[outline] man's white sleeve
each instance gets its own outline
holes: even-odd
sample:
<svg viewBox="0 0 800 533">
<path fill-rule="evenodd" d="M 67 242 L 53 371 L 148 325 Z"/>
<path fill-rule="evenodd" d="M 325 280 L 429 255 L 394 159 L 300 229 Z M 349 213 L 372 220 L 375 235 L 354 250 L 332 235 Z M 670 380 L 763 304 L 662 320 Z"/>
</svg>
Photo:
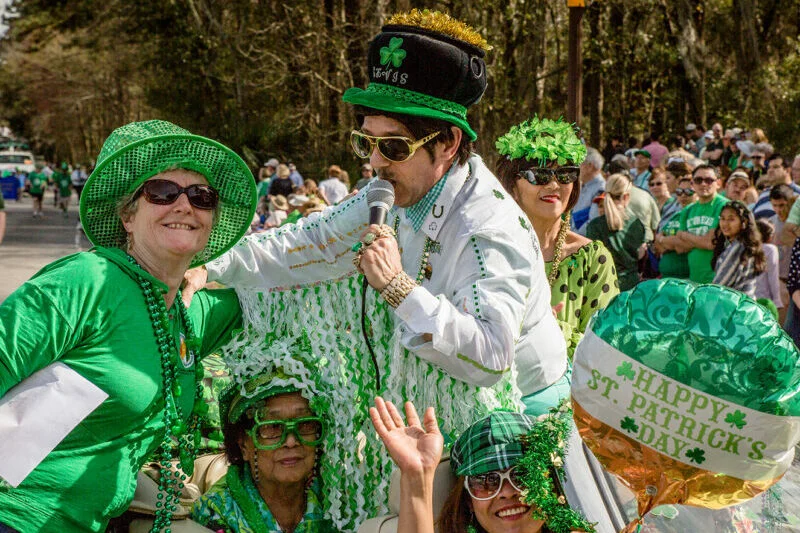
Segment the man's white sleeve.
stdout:
<svg viewBox="0 0 800 533">
<path fill-rule="evenodd" d="M 301 220 L 267 232 L 253 234 L 245 237 L 225 254 L 207 264 L 210 281 L 216 281 L 231 287 L 257 287 L 265 290 L 340 278 L 354 272 L 351 249 L 367 226 L 368 214 L 365 190 L 354 197 Z"/>
</svg>

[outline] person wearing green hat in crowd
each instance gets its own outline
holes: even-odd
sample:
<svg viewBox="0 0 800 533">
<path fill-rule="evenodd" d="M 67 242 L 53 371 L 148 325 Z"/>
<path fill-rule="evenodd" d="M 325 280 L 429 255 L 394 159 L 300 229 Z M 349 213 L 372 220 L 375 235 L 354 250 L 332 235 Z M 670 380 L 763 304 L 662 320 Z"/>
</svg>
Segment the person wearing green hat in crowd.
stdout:
<svg viewBox="0 0 800 533">
<path fill-rule="evenodd" d="M 332 327 L 357 334 L 362 331 L 358 301 L 362 274 L 380 299 L 366 308 L 371 322 L 389 325 L 372 329 L 373 360 L 365 343 L 357 344 L 348 357 L 362 358 L 364 367 L 376 370 L 357 378 L 374 394 L 380 377 L 380 390 L 399 402 L 401 396 L 439 407 L 446 432 L 466 425 L 493 406 L 518 407 L 514 394 L 533 395 L 561 382 L 567 369 L 566 345 L 550 308 L 550 294 L 536 234 L 522 211 L 477 154 L 471 153 L 477 134 L 467 120 L 467 109 L 480 100 L 487 86 L 485 54 L 490 47 L 476 30 L 439 12 L 415 11 L 393 15 L 368 47 L 368 87 L 347 89 L 342 99 L 354 106 L 357 125 L 350 138 L 353 150 L 394 188 L 394 204 L 384 226 L 369 225 L 368 195 L 384 182 L 373 182 L 355 196 L 269 235 L 247 237 L 227 254 L 206 265 L 209 279 L 239 288 L 255 288 L 263 296 L 242 298 L 246 314 L 263 327 L 273 327 L 272 317 L 299 323 L 307 319 L 308 328 Z M 337 321 L 328 325 L 325 316 L 303 317 L 301 309 L 273 314 L 270 309 L 283 309 L 308 287 Z M 206 282 L 202 272 L 189 284 L 197 288 Z"/>
<path fill-rule="evenodd" d="M 33 199 L 33 217 L 35 218 L 43 216 L 42 207 L 44 194 L 47 182 L 45 176 L 41 173 L 42 165 L 37 162 L 35 170 L 29 173 L 26 179 L 26 189 Z"/>
<path fill-rule="evenodd" d="M 61 167 L 53 172 L 52 179 L 57 189 L 59 198 L 59 206 L 63 212 L 65 219 L 68 215 L 68 210 L 72 192 L 72 185 L 67 162 L 62 162 Z"/>
<path fill-rule="evenodd" d="M 128 124 L 113 131 L 104 144 L 81 198 L 81 220 L 94 249 L 68 256 L 45 267 L 0 305 L 0 391 L 5 417 L 19 418 L 23 432 L 31 412 L 14 403 L 16 385 L 31 383 L 36 372 L 59 373 L 105 393 L 108 397 L 61 439 L 18 485 L 0 484 L 0 529 L 34 532 L 104 531 L 109 519 L 124 512 L 133 498 L 138 468 L 153 455 L 162 463 L 170 459 L 174 448 L 184 472 L 191 474 L 201 417 L 205 407 L 198 381 L 204 372 L 199 360 L 229 340 L 242 322 L 237 296 L 230 290 L 197 293 L 189 310 L 182 303 L 178 289 L 187 268 L 213 259 L 237 242 L 248 228 L 255 208 L 255 184 L 247 165 L 230 149 L 168 122 L 155 120 Z M 162 468 L 160 487 L 164 504 L 156 513 L 156 528 L 168 527 L 178 498 L 179 475 Z M 38 410 L 56 410 L 77 400 L 54 384 L 44 398 L 56 397 Z M 15 427 L 3 435 L 13 442 Z"/>
<path fill-rule="evenodd" d="M 650 164 L 651 160 L 651 155 L 647 150 L 642 149 L 634 151 L 634 167 L 630 171 L 631 178 L 634 185 L 646 191 L 649 191 L 649 181 L 651 174 L 651 168 Z"/>
<path fill-rule="evenodd" d="M 260 533 L 289 531 L 312 533 L 335 532 L 332 522 L 324 517 L 322 484 L 318 471 L 327 422 L 321 415 L 321 405 L 309 390 L 297 388 L 296 379 L 280 371 L 262 374 L 243 383 L 235 382 L 224 394 L 221 400 L 226 453 L 230 465 L 226 476 L 194 503 L 192 519 L 211 530 L 235 533 Z"/>
<path fill-rule="evenodd" d="M 457 479 L 438 517 L 438 531 L 453 533 L 567 533 L 575 531 L 595 532 L 594 525 L 567 504 L 562 488 L 564 456 L 569 433 L 571 413 L 565 401 L 538 420 L 515 412 L 495 411 L 468 427 L 453 445 L 450 455 L 450 465 Z M 421 422 L 412 402 L 405 403 L 406 423 L 394 404 L 377 397 L 370 413 L 375 428 L 401 473 L 401 488 L 398 533 L 434 533 L 434 521 L 432 502 L 434 474 L 442 453 L 443 439 L 439 430 L 434 409 L 429 406 Z"/>
</svg>

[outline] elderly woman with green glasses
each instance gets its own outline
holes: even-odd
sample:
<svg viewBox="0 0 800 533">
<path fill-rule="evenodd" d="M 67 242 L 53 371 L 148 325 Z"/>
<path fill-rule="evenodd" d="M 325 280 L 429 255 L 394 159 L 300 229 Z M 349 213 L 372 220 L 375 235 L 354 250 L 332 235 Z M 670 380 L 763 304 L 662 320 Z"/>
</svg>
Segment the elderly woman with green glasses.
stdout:
<svg viewBox="0 0 800 533">
<path fill-rule="evenodd" d="M 276 384 L 274 375 L 266 374 L 241 385 L 235 384 L 222 398 L 221 407 L 226 418 L 223 429 L 227 457 L 231 465 L 226 476 L 195 503 L 191 518 L 209 529 L 228 533 L 303 532 L 313 533 L 335 532 L 332 523 L 323 517 L 321 481 L 317 474 L 318 460 L 326 427 L 326 421 L 314 412 L 308 399 L 292 384 Z"/>
</svg>

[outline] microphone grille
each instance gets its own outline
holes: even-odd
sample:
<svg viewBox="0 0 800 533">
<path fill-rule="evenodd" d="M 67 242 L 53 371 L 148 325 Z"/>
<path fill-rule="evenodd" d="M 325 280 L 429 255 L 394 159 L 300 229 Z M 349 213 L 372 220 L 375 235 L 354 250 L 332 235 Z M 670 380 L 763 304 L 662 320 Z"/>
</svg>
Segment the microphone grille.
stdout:
<svg viewBox="0 0 800 533">
<path fill-rule="evenodd" d="M 376 204 L 384 204 L 390 207 L 393 206 L 395 197 L 394 189 L 391 183 L 385 180 L 380 180 L 380 179 L 371 183 L 367 192 L 367 202 L 370 207 Z"/>
</svg>

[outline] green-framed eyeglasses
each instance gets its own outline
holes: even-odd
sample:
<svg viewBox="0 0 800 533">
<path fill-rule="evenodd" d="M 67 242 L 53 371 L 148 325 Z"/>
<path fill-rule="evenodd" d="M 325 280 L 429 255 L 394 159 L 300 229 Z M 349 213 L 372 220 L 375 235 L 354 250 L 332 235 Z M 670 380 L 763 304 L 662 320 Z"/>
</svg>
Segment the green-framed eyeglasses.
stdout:
<svg viewBox="0 0 800 533">
<path fill-rule="evenodd" d="M 377 146 L 379 153 L 386 159 L 393 162 L 403 162 L 411 158 L 418 149 L 428 142 L 436 137 L 440 132 L 434 132 L 416 141 L 400 136 L 393 136 L 381 137 L 368 135 L 356 130 L 352 130 L 350 139 L 353 150 L 358 157 L 365 159 L 370 158 L 375 147 Z"/>
<path fill-rule="evenodd" d="M 290 419 L 261 421 L 256 413 L 256 424 L 247 431 L 256 448 L 262 450 L 274 450 L 281 447 L 286 441 L 290 433 L 294 435 L 302 445 L 315 446 L 320 444 L 324 436 L 325 428 L 324 420 L 320 417 L 312 416 Z"/>
<path fill-rule="evenodd" d="M 518 173 L 518 178 L 524 179 L 533 185 L 537 185 L 542 186 L 546 185 L 555 179 L 559 183 L 564 185 L 574 183 L 578 178 L 580 169 L 576 166 L 563 166 L 555 168 L 532 168 L 524 170 Z"/>
</svg>

